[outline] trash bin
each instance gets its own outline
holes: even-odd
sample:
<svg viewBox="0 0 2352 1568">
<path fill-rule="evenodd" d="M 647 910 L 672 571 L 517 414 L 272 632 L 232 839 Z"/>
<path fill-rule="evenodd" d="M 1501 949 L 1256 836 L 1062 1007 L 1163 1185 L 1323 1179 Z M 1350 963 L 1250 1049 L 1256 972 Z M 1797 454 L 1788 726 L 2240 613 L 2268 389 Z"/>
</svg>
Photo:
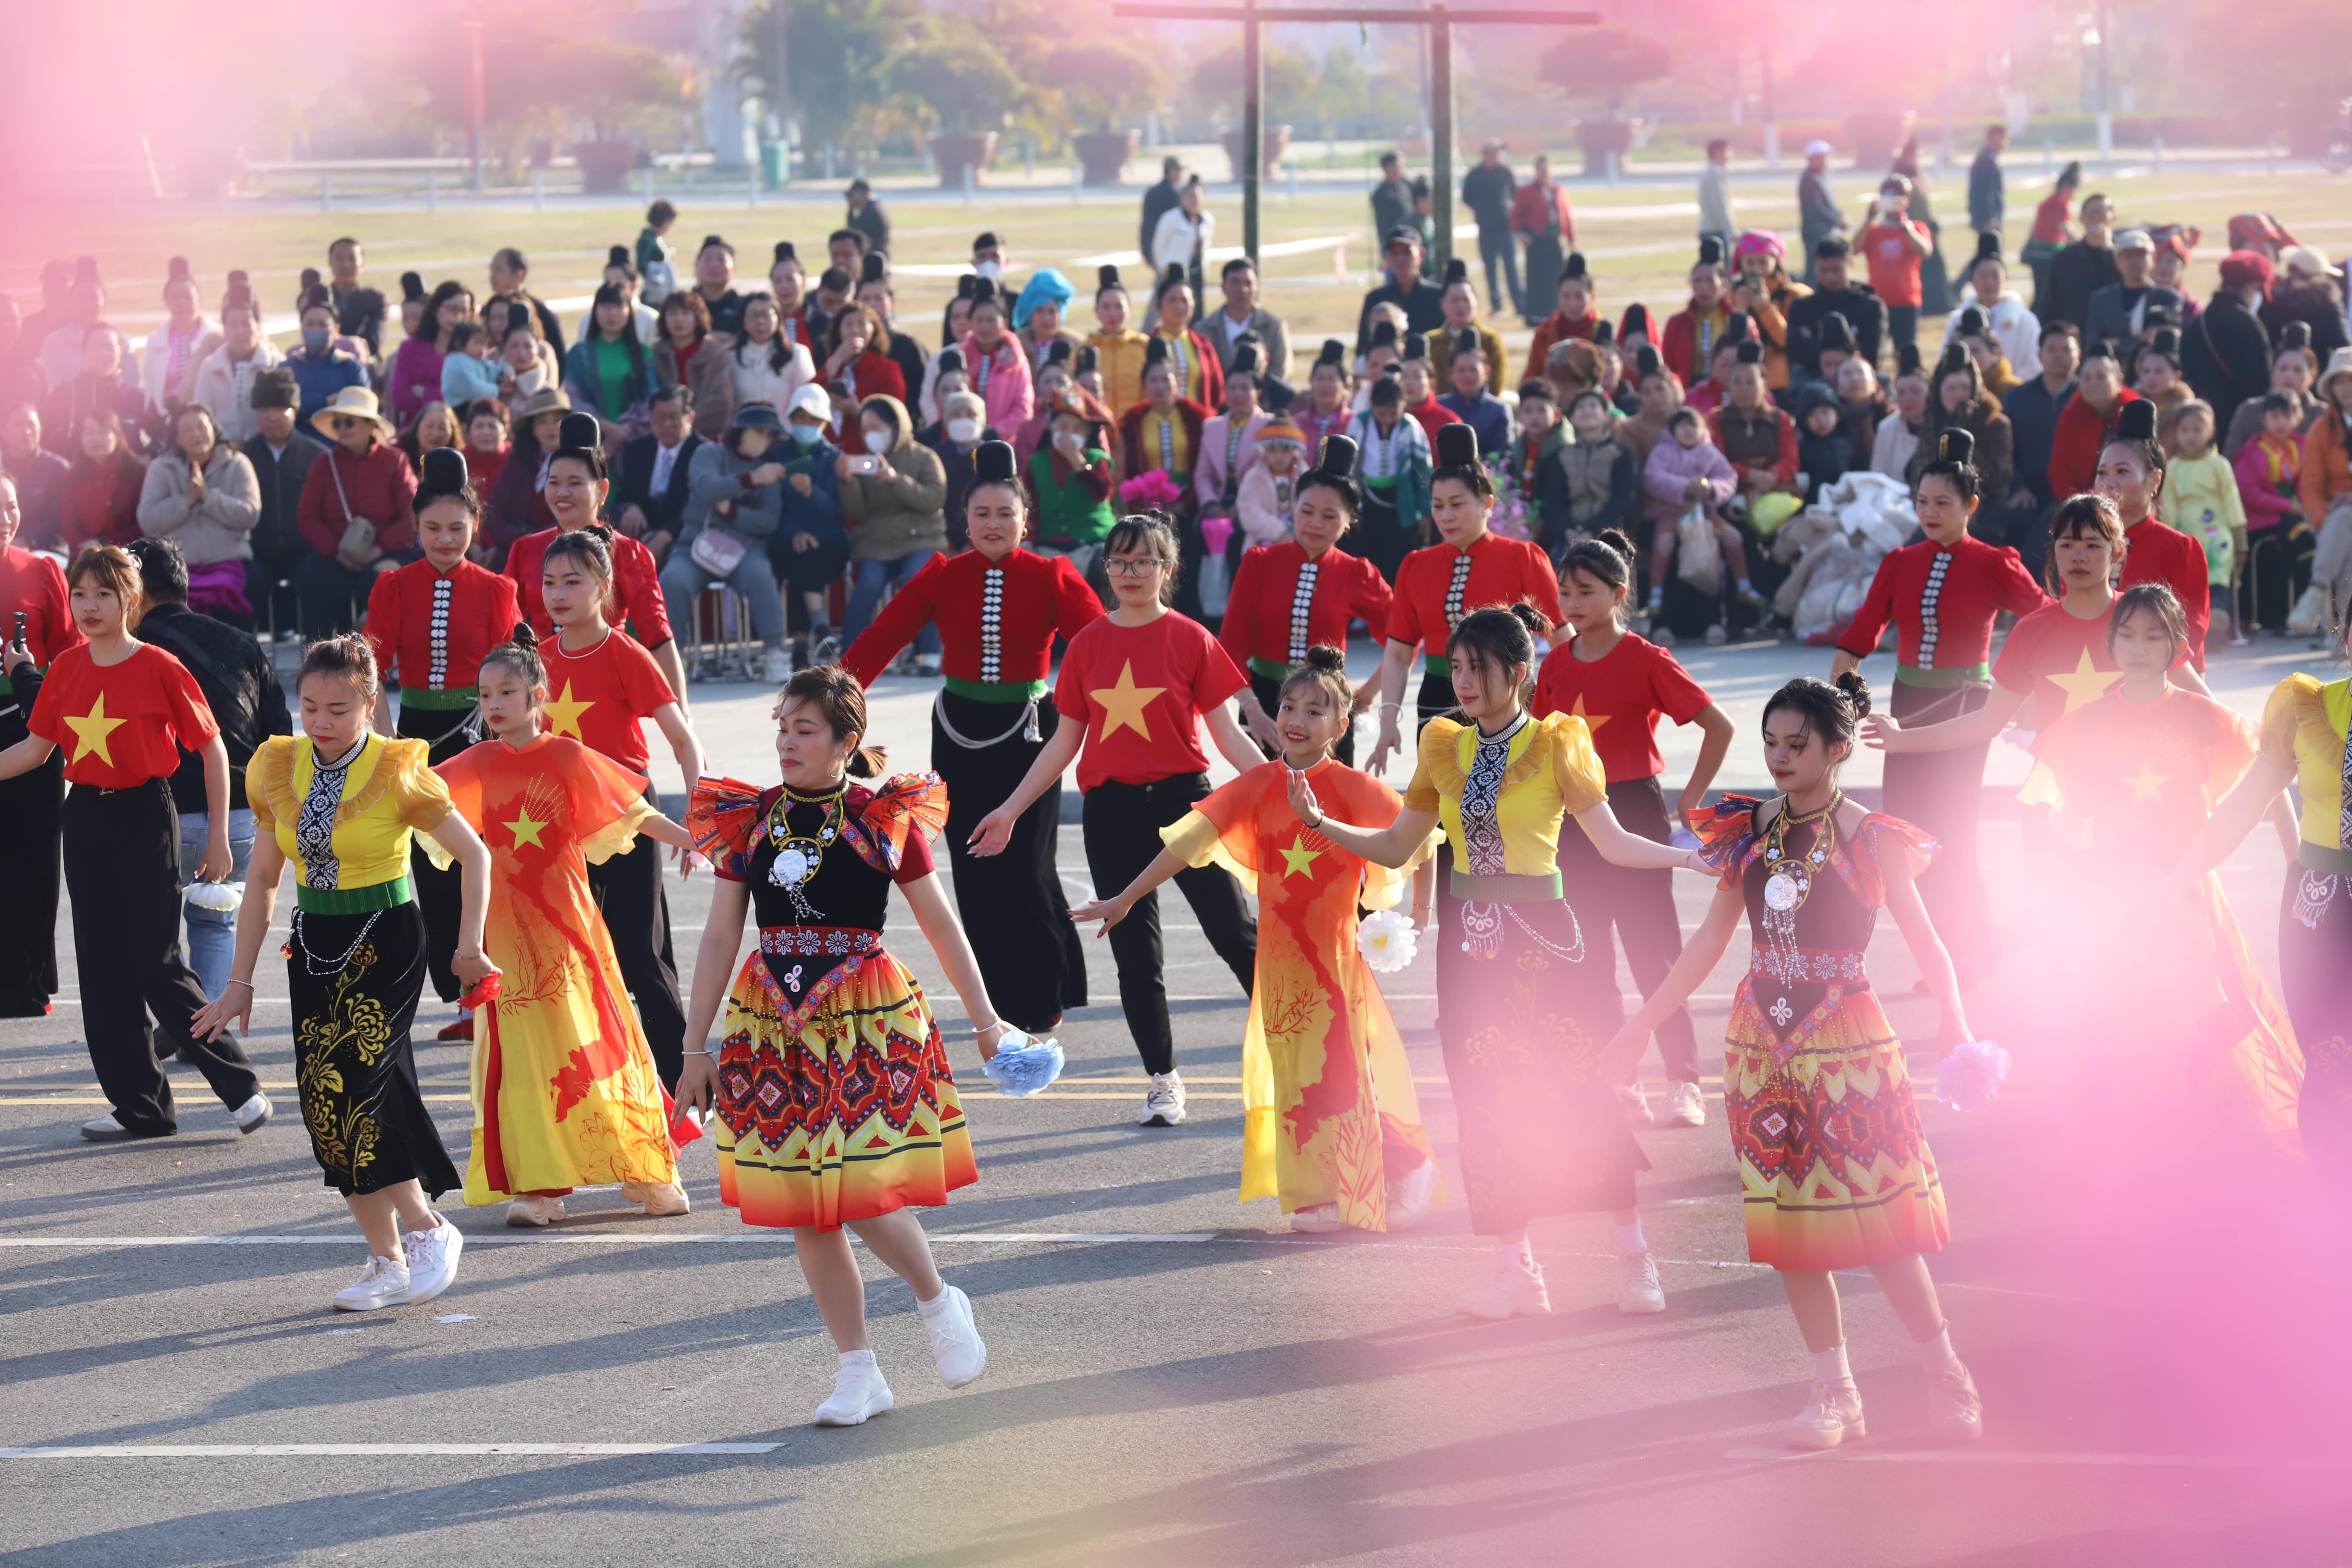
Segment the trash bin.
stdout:
<svg viewBox="0 0 2352 1568">
<path fill-rule="evenodd" d="M 791 146 L 788 142 L 764 142 L 761 148 L 761 166 L 763 185 L 769 189 L 781 189 L 788 184 L 790 176 Z"/>
</svg>

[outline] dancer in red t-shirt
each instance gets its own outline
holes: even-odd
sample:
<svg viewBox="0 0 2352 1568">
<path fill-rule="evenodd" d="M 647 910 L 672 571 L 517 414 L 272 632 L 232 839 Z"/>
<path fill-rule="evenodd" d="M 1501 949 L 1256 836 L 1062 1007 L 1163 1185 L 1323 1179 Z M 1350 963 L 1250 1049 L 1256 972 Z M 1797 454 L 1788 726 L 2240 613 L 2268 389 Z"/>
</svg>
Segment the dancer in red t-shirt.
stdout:
<svg viewBox="0 0 2352 1568">
<path fill-rule="evenodd" d="M 2095 484 L 2097 491 L 2114 502 L 2123 522 L 2127 550 L 2118 587 L 2126 589 L 2143 583 L 2160 583 L 2170 588 L 2187 616 L 2187 650 L 2191 666 L 2201 672 L 2206 661 L 2206 637 L 2211 614 L 2208 562 L 2201 543 L 2157 519 L 2156 505 L 2165 478 L 2165 458 L 2156 439 L 2157 406 L 2152 401 L 2126 405 L 2116 415 L 2115 434 L 2100 452 Z"/>
<path fill-rule="evenodd" d="M 1168 607 L 1179 561 L 1174 531 L 1157 515 L 1124 518 L 1107 537 L 1104 561 L 1118 605 L 1072 637 L 1064 658 L 1055 700 L 1066 720 L 1010 796 L 983 820 L 971 840 L 973 854 L 1001 854 L 1023 812 L 1076 761 L 1087 861 L 1096 890 L 1124 889 L 1163 849 L 1160 830 L 1180 822 L 1209 791 L 1203 723 L 1224 758 L 1241 773 L 1262 761 L 1230 705 L 1247 679 L 1205 627 Z M 1167 1007 L 1156 893 L 1138 900 L 1130 916 L 1109 932 L 1126 1018 L 1151 1081 L 1140 1124 L 1169 1127 L 1183 1121 L 1185 1109 Z M 1255 966 L 1256 927 L 1232 873 L 1212 865 L 1185 870 L 1175 878 L 1215 952 L 1247 994 Z"/>
<path fill-rule="evenodd" d="M 0 819 L 9 823 L 9 833 L 0 837 L 0 1017 L 46 1016 L 58 985 L 56 944 L 64 782 L 61 759 L 53 756 L 32 772 L 0 784 Z M 24 518 L 16 481 L 0 474 L 0 626 L 7 642 L 0 664 L 0 749 L 24 740 L 45 670 L 58 652 L 83 640 L 69 611 L 64 575 L 55 559 L 14 545 Z"/>
</svg>

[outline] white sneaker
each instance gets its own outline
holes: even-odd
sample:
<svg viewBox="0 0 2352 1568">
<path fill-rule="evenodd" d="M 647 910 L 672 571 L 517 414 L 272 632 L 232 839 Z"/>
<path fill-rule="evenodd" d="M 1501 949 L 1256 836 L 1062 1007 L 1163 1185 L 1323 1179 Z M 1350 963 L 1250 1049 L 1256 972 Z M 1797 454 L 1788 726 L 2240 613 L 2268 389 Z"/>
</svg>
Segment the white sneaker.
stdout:
<svg viewBox="0 0 2352 1568">
<path fill-rule="evenodd" d="M 950 1284 L 944 1289 L 945 1305 L 935 1311 L 922 1310 L 924 1304 L 919 1302 L 919 1312 L 928 1333 L 935 1365 L 945 1386 L 955 1390 L 976 1381 L 984 1372 L 987 1360 L 986 1346 L 977 1332 L 968 1295 Z"/>
<path fill-rule="evenodd" d="M 1936 1439 L 1949 1444 L 1974 1442 L 1982 1436 L 1981 1399 L 1964 1364 L 1941 1374 L 1929 1374 L 1927 1384 L 1930 1430 Z"/>
<path fill-rule="evenodd" d="M 239 1133 L 248 1135 L 257 1131 L 272 1118 L 273 1106 L 265 1094 L 257 1092 L 232 1113 Z"/>
<path fill-rule="evenodd" d="M 2307 587 L 2296 600 L 2287 617 L 2286 629 L 2292 635 L 2309 635 L 2318 630 L 2324 609 L 2324 591 L 2318 584 Z"/>
<path fill-rule="evenodd" d="M 373 1255 L 359 1278 L 351 1285 L 335 1293 L 331 1300 L 334 1309 L 347 1310 L 368 1310 L 409 1301 L 412 1289 L 412 1273 L 406 1261 Z"/>
<path fill-rule="evenodd" d="M 793 673 L 793 660 L 789 653 L 782 649 L 771 649 L 763 653 L 760 660 L 759 678 L 762 682 L 772 685 L 781 685 L 789 680 Z"/>
<path fill-rule="evenodd" d="M 916 672 L 919 676 L 936 677 L 941 673 L 941 658 L 934 656 L 919 656 L 916 661 Z"/>
<path fill-rule="evenodd" d="M 1437 1173 L 1433 1161 L 1426 1159 L 1401 1180 L 1387 1184 L 1387 1226 L 1391 1232 L 1411 1228 L 1426 1214 L 1433 1197 Z"/>
<path fill-rule="evenodd" d="M 814 1424 L 821 1426 L 845 1426 L 858 1425 L 894 1407 L 895 1398 L 875 1363 L 844 1365 L 837 1371 L 832 1394 L 815 1411 Z"/>
<path fill-rule="evenodd" d="M 1652 1124 L 1654 1119 L 1647 1101 L 1645 1092 L 1638 1083 L 1614 1085 L 1614 1093 L 1622 1112 L 1629 1123 L 1644 1126 Z"/>
<path fill-rule="evenodd" d="M 809 652 L 808 662 L 813 667 L 837 663 L 843 646 L 838 637 L 827 629 L 821 629 L 814 635 Z"/>
<path fill-rule="evenodd" d="M 1664 1114 L 1659 1119 L 1666 1127 L 1696 1128 L 1706 1125 L 1706 1110 L 1699 1085 L 1688 1082 L 1670 1082 L 1666 1092 Z"/>
<path fill-rule="evenodd" d="M 524 1194 L 511 1199 L 506 1212 L 506 1223 L 510 1226 L 521 1227 L 542 1226 L 568 1217 L 561 1197 Z"/>
<path fill-rule="evenodd" d="M 1288 1217 L 1290 1230 L 1305 1234 L 1328 1234 L 1345 1230 L 1350 1227 L 1339 1217 L 1339 1206 L 1334 1203 L 1327 1203 L 1295 1211 Z"/>
<path fill-rule="evenodd" d="M 1644 634 L 1651 642 L 1661 648 L 1671 648 L 1676 645 L 1675 634 L 1661 621 L 1653 631 Z"/>
<path fill-rule="evenodd" d="M 1531 1268 L 1514 1263 L 1500 1264 L 1487 1281 L 1465 1293 L 1456 1300 L 1456 1311 L 1475 1318 L 1498 1321 L 1519 1316 L 1549 1315 L 1551 1310 L 1540 1268 Z"/>
<path fill-rule="evenodd" d="M 1171 1127 L 1181 1123 L 1185 1119 L 1185 1094 L 1180 1073 L 1151 1074 L 1144 1110 L 1139 1120 L 1139 1125 Z"/>
<path fill-rule="evenodd" d="M 1862 1439 L 1865 1435 L 1862 1403 L 1856 1387 L 1850 1383 L 1837 1385 L 1817 1381 L 1811 1384 L 1811 1403 L 1784 1428 L 1786 1440 L 1790 1447 L 1822 1451 L 1836 1448 L 1847 1438 Z"/>
<path fill-rule="evenodd" d="M 1665 1310 L 1666 1303 L 1654 1256 L 1646 1250 L 1621 1255 L 1622 1279 L 1619 1310 L 1622 1314 L 1634 1315 L 1661 1313 Z"/>
<path fill-rule="evenodd" d="M 100 1142 L 120 1142 L 134 1138 L 137 1134 L 121 1125 L 114 1116 L 110 1114 L 81 1124 L 80 1134 L 85 1140 Z"/>
<path fill-rule="evenodd" d="M 1726 626 L 1719 622 L 1706 627 L 1705 641 L 1709 646 L 1721 646 L 1727 641 L 1727 632 Z"/>
<path fill-rule="evenodd" d="M 409 1304 L 421 1304 L 441 1295 L 456 1279 L 464 1243 L 463 1235 L 444 1216 L 436 1215 L 437 1224 L 433 1229 L 406 1232 L 404 1242 L 411 1289 L 405 1300 Z"/>
<path fill-rule="evenodd" d="M 620 1184 L 625 1201 L 644 1205 L 644 1214 L 653 1218 L 683 1215 L 690 1213 L 690 1203 L 680 1184 L 675 1183 L 662 1184 L 626 1182 Z"/>
</svg>

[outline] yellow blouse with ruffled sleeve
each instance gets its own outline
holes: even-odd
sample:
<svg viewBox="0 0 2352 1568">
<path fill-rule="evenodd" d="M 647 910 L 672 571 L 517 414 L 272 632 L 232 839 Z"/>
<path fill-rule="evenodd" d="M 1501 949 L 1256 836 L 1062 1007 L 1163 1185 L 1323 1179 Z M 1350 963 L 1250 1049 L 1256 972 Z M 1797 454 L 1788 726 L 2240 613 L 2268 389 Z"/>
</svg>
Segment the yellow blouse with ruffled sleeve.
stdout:
<svg viewBox="0 0 2352 1568">
<path fill-rule="evenodd" d="M 305 841 L 317 845 L 316 834 L 304 832 L 303 816 L 316 772 L 315 750 L 307 736 L 272 737 L 257 749 L 247 769 L 247 797 L 260 831 L 270 833 L 293 867 L 299 887 L 348 890 L 390 882 L 409 872 L 412 836 L 436 828 L 454 810 L 443 780 L 429 767 L 429 744 L 423 740 L 389 738 L 370 732 L 361 753 L 350 762 L 324 837 L 331 855 L 306 856 Z"/>
<path fill-rule="evenodd" d="M 1546 876 L 1555 872 L 1562 819 L 1606 800 L 1606 773 L 1593 748 L 1588 722 L 1570 714 L 1556 713 L 1525 723 L 1510 740 L 1496 813 L 1504 841 L 1506 875 Z M 1437 812 L 1458 868 L 1466 864 L 1461 817 L 1462 795 L 1478 744 L 1477 727 L 1441 718 L 1430 721 L 1421 733 L 1416 771 L 1403 798 L 1408 809 Z"/>
<path fill-rule="evenodd" d="M 2340 849 L 2347 723 L 2352 721 L 2352 680 L 2341 679 L 2324 684 L 2310 675 L 2296 673 L 2280 682 L 2267 700 L 2261 726 L 2260 755 L 2274 765 L 2294 771 L 2301 802 L 2301 837 L 2304 841 L 2331 850 Z"/>
</svg>

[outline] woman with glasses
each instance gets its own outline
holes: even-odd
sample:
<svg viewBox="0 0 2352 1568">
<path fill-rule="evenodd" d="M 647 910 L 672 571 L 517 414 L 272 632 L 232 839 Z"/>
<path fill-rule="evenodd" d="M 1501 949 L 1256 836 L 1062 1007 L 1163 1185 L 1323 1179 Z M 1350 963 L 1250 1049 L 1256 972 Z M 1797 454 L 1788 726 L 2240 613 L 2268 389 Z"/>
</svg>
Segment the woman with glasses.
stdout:
<svg viewBox="0 0 2352 1568">
<path fill-rule="evenodd" d="M 1163 516 L 1145 514 L 1122 518 L 1107 538 L 1104 564 L 1118 604 L 1070 639 L 1055 693 L 1055 709 L 1066 718 L 1008 798 L 981 822 L 970 843 L 976 856 L 1003 853 L 1026 809 L 1076 760 L 1087 862 L 1097 889 L 1125 889 L 1164 848 L 1160 831 L 1181 820 L 1209 791 L 1208 759 L 1200 741 L 1204 720 L 1220 752 L 1241 773 L 1264 760 L 1235 717 L 1230 701 L 1249 680 L 1205 627 L 1170 608 L 1178 563 L 1176 534 Z M 1151 1079 L 1140 1124 L 1171 1127 L 1185 1119 L 1184 1090 L 1173 1059 L 1156 894 L 1149 894 L 1109 932 L 1125 1017 Z M 1255 972 L 1256 928 L 1232 873 L 1213 864 L 1179 872 L 1172 879 L 1194 911 L 1211 944 L 1247 993 Z"/>
</svg>

